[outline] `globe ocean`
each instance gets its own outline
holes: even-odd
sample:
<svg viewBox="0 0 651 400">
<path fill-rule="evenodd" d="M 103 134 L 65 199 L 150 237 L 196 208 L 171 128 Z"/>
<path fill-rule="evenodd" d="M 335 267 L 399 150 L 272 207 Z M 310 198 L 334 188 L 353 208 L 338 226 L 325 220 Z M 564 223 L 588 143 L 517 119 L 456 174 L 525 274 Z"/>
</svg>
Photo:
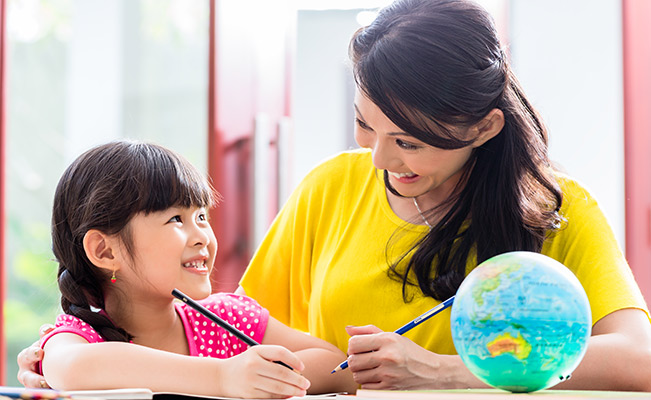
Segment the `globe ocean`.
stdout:
<svg viewBox="0 0 651 400">
<path fill-rule="evenodd" d="M 591 315 L 590 306 L 584 290 L 575 275 L 562 264 L 546 256 L 531 252 L 510 252 L 493 257 L 479 265 L 464 280 L 457 292 L 451 313 L 451 328 L 455 348 L 469 370 L 481 380 L 494 387 L 514 392 L 529 392 L 547 388 L 569 378 L 585 353 L 591 332 Z"/>
</svg>

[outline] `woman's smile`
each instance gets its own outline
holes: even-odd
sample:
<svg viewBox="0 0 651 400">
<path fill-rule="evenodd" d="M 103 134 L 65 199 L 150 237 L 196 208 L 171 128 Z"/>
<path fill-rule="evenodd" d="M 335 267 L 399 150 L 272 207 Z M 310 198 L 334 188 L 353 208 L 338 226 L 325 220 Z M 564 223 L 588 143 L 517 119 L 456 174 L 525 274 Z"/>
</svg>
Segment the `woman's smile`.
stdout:
<svg viewBox="0 0 651 400">
<path fill-rule="evenodd" d="M 416 182 L 417 181 L 421 178 L 420 175 L 411 172 L 403 173 L 398 173 L 387 171 L 389 175 L 399 182 L 407 184 Z"/>
</svg>

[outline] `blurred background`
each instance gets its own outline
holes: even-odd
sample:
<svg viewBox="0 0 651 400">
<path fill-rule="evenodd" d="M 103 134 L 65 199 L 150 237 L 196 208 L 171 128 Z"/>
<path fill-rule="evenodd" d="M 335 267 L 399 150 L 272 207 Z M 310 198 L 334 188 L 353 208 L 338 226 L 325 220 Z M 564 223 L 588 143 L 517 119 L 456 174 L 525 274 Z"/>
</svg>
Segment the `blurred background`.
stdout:
<svg viewBox="0 0 651 400">
<path fill-rule="evenodd" d="M 53 321 L 60 308 L 49 231 L 52 195 L 61 172 L 76 156 L 93 145 L 123 137 L 157 142 L 178 151 L 206 172 L 225 199 L 212 213 L 212 222 L 220 247 L 213 283 L 215 290 L 233 290 L 253 250 L 290 191 L 315 164 L 339 151 L 354 147 L 352 101 L 354 87 L 346 52 L 351 33 L 372 20 L 376 9 L 389 1 L 327 0 L 0 0 L 0 171 L 0 233 L 2 324 L 0 378 L 3 384 L 16 385 L 16 353 L 37 339 L 39 325 Z M 522 85 L 549 127 L 551 156 L 561 169 L 583 182 L 600 201 L 648 302 L 651 297 L 651 160 L 651 73 L 651 1 L 637 0 L 481 0 L 494 17 L 504 45 Z"/>
</svg>

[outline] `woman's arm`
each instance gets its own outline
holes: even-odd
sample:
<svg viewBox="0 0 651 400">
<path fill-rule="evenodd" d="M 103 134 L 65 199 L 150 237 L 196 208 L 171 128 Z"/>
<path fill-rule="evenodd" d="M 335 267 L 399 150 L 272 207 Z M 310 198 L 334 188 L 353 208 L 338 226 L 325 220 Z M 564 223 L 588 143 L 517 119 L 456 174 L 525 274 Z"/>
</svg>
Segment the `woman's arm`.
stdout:
<svg viewBox="0 0 651 400">
<path fill-rule="evenodd" d="M 471 374 L 457 355 L 441 355 L 430 352 L 417 345 L 410 340 L 394 333 L 384 332 L 373 326 L 347 328 L 348 332 L 352 335 L 349 345 L 349 366 L 356 382 L 364 388 L 373 389 L 438 389 L 487 387 Z M 651 391 L 651 325 L 644 311 L 637 309 L 622 309 L 614 312 L 601 319 L 594 326 L 585 357 L 572 375 L 571 379 L 554 387 L 560 389 Z"/>
<path fill-rule="evenodd" d="M 60 333 L 50 338 L 44 347 L 43 372 L 48 382 L 53 388 L 65 390 L 104 389 L 135 387 L 146 387 L 155 392 L 178 392 L 199 395 L 258 398 L 265 397 L 279 398 L 305 395 L 309 382 L 299 374 L 271 361 L 276 360 L 284 362 L 300 372 L 303 368 L 302 362 L 293 354 L 280 346 L 255 346 L 240 354 L 228 359 L 186 356 L 123 342 L 107 342 L 90 344 L 80 336 L 70 333 Z"/>
<path fill-rule="evenodd" d="M 343 371 L 336 374 L 331 374 L 332 369 L 346 359 L 346 355 L 335 346 L 321 339 L 309 335 L 289 327 L 270 316 L 266 331 L 262 343 L 267 344 L 281 345 L 293 352 L 299 357 L 305 366 L 302 373 L 311 383 L 308 394 L 335 392 L 345 392 L 354 393 L 358 387 L 349 371 Z"/>
<path fill-rule="evenodd" d="M 586 353 L 582 361 L 573 374 L 571 379 L 556 386 L 559 389 L 625 390 L 632 391 L 651 391 L 651 325 L 645 312 L 638 309 L 624 309 L 613 312 L 595 323 Z"/>
</svg>

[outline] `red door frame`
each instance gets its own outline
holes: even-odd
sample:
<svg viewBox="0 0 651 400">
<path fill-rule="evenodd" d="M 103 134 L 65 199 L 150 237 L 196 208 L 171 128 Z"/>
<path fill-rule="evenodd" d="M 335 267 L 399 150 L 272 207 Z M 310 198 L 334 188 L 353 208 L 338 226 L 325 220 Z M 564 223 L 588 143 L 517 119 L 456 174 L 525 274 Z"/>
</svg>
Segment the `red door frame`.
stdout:
<svg viewBox="0 0 651 400">
<path fill-rule="evenodd" d="M 624 115 L 625 157 L 626 241 L 626 256 L 647 301 L 651 303 L 651 158 L 648 154 L 651 150 L 651 48 L 651 23 L 651 0 L 622 0 L 623 50 Z"/>
<path fill-rule="evenodd" d="M 244 271 L 255 249 L 253 220 L 255 216 L 253 206 L 256 194 L 267 197 L 268 213 L 272 218 L 278 210 L 277 191 L 277 145 L 279 121 L 290 114 L 291 67 L 292 63 L 292 26 L 285 25 L 286 21 L 267 21 L 278 35 L 269 35 L 274 39 L 268 43 L 263 36 L 243 32 L 250 17 L 250 9 L 256 2 L 242 0 L 233 3 L 226 0 L 210 0 L 208 106 L 208 173 L 216 190 L 223 194 L 223 202 L 211 211 L 211 224 L 219 245 L 212 277 L 213 291 L 231 291 L 237 288 L 240 276 Z M 255 141 L 268 134 L 268 147 L 263 150 L 268 158 L 262 160 L 266 164 L 268 193 L 257 192 L 254 186 L 255 162 L 260 162 L 260 158 L 255 158 Z M 265 68 L 259 68 L 260 50 L 264 43 L 265 50 L 273 49 L 278 57 L 264 55 Z M 290 10 L 284 7 L 286 2 L 281 1 L 272 6 L 283 16 Z"/>
<path fill-rule="evenodd" d="M 6 270 L 7 266 L 5 254 L 5 236 L 6 232 L 5 199 L 6 175 L 5 155 L 6 143 L 6 67 L 7 42 L 6 37 L 6 0 L 0 0 L 0 310 L 4 310 L 4 302 L 6 290 Z M 3 312 L 0 321 L 0 385 L 5 385 L 6 379 L 5 363 L 6 355 L 6 347 L 4 323 L 4 314 Z"/>
</svg>

